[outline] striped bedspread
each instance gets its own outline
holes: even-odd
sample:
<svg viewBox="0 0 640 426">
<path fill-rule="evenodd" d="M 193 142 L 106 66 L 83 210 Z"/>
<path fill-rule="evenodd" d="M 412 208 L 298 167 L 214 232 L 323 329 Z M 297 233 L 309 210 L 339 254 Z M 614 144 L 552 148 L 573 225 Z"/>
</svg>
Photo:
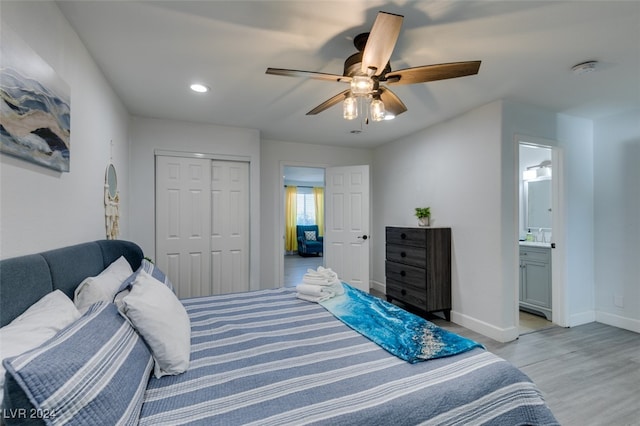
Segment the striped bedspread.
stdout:
<svg viewBox="0 0 640 426">
<path fill-rule="evenodd" d="M 500 358 L 481 349 L 474 349 L 459 355 L 412 364 L 397 358 L 342 323 L 320 305 L 297 299 L 292 289 L 277 289 L 183 300 L 192 324 L 192 351 L 190 369 L 183 375 L 152 378 L 146 392 L 140 420 L 141 425 L 201 424 L 206 425 L 292 425 L 315 424 L 348 425 L 468 425 L 472 424 L 535 425 L 558 424 L 541 398 L 539 391 L 522 372 Z"/>
</svg>

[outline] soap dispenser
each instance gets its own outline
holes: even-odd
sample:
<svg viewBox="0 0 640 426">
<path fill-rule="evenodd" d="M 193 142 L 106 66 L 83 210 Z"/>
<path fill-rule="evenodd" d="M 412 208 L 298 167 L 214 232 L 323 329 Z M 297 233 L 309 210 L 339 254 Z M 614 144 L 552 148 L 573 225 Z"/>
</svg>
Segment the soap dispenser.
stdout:
<svg viewBox="0 0 640 426">
<path fill-rule="evenodd" d="M 531 229 L 528 229 L 528 231 L 526 235 L 526 241 L 528 242 L 532 242 L 534 241 L 534 237 L 531 231 Z"/>
</svg>

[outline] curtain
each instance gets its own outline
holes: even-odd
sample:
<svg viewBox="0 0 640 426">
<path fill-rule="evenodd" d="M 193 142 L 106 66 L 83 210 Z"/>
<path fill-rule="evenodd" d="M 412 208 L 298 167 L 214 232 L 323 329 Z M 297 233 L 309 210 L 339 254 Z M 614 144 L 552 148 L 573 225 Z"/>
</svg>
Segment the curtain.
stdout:
<svg viewBox="0 0 640 426">
<path fill-rule="evenodd" d="M 323 236 L 324 226 L 324 188 L 320 187 L 313 187 L 313 191 L 315 203 L 315 211 L 316 223 L 318 226 L 319 231 L 318 232 L 319 236 Z"/>
<path fill-rule="evenodd" d="M 287 186 L 285 196 L 285 251 L 297 251 L 298 246 L 297 241 L 296 225 L 297 223 L 297 205 L 296 201 L 297 197 L 297 186 Z"/>
</svg>

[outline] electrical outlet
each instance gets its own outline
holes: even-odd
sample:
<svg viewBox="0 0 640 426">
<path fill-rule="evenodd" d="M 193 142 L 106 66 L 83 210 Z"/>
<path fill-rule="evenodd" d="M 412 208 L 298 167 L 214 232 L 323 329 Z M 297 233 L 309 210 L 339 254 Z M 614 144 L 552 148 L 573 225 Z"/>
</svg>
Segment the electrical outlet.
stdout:
<svg viewBox="0 0 640 426">
<path fill-rule="evenodd" d="M 618 294 L 614 294 L 614 305 L 619 308 L 623 308 L 623 298 L 622 296 Z"/>
</svg>

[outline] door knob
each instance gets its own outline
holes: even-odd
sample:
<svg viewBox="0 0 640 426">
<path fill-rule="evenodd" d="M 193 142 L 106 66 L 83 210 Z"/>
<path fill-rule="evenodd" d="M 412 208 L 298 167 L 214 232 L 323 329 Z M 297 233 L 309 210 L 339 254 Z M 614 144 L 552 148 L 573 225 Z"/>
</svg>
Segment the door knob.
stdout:
<svg viewBox="0 0 640 426">
<path fill-rule="evenodd" d="M 363 240 L 367 240 L 368 238 L 368 236 L 367 235 L 364 235 L 356 237 Z"/>
</svg>

